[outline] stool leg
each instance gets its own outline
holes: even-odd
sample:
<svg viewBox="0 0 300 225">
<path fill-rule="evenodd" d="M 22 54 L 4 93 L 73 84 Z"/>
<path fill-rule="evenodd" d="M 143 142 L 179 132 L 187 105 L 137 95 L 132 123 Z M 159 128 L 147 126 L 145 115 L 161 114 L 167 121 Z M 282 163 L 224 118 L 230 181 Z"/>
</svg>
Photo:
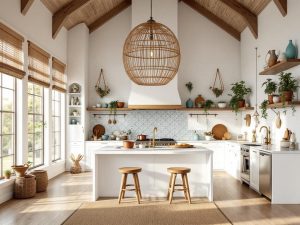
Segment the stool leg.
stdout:
<svg viewBox="0 0 300 225">
<path fill-rule="evenodd" d="M 172 201 L 174 190 L 176 179 L 177 174 L 172 174 L 172 181 L 170 189 L 169 204 L 173 203 L 172 202 Z"/>
<path fill-rule="evenodd" d="M 123 193 L 124 190 L 123 190 L 125 178 L 125 174 L 122 174 L 121 183 L 119 196 L 118 201 L 119 205 L 120 204 Z"/>
<path fill-rule="evenodd" d="M 169 200 L 170 192 L 170 190 L 172 182 L 172 176 L 173 178 L 172 173 L 170 176 L 168 188 L 167 199 L 168 200 Z"/>
<path fill-rule="evenodd" d="M 136 174 L 136 178 L 138 187 L 138 191 L 140 196 L 140 199 L 142 199 L 142 197 L 140 185 L 139 178 L 138 174 Z"/>
<path fill-rule="evenodd" d="M 191 205 L 191 200 L 189 186 L 187 174 L 184 174 L 185 184 L 186 182 L 187 194 L 188 200 Z"/>
<path fill-rule="evenodd" d="M 134 173 L 133 176 L 134 183 L 136 195 L 138 203 L 139 205 L 140 203 L 140 196 L 138 191 L 138 187 L 136 177 L 136 173 Z"/>
<path fill-rule="evenodd" d="M 123 174 L 125 175 L 124 178 L 123 186 L 123 190 L 121 198 L 124 199 L 125 197 L 126 190 L 125 192 L 127 182 L 127 178 L 128 174 Z"/>
<path fill-rule="evenodd" d="M 186 183 L 184 178 L 184 174 L 181 174 L 183 186 L 184 192 L 185 200 L 188 200 L 187 193 L 187 188 Z"/>
</svg>

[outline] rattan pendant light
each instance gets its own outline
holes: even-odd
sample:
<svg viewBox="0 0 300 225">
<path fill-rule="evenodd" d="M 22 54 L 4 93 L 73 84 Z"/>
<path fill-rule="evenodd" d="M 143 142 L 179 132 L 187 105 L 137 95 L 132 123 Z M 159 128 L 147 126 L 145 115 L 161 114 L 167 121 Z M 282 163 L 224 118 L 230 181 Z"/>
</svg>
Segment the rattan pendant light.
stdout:
<svg viewBox="0 0 300 225">
<path fill-rule="evenodd" d="M 177 73 L 180 62 L 180 49 L 178 40 L 172 31 L 166 26 L 153 20 L 152 13 L 152 0 L 151 1 L 151 15 L 149 20 L 145 23 L 140 24 L 131 31 L 126 39 L 123 49 L 123 61 L 126 72 L 131 80 L 138 85 L 151 86 L 158 86 L 165 85 L 171 81 Z"/>
</svg>

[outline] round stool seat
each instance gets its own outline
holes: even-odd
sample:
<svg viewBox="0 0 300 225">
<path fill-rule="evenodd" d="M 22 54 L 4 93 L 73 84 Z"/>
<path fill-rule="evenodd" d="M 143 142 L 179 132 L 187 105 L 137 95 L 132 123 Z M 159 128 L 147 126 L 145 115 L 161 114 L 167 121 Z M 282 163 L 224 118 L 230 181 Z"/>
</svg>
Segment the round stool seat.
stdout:
<svg viewBox="0 0 300 225">
<path fill-rule="evenodd" d="M 125 174 L 127 174 L 138 173 L 142 171 L 142 168 L 138 167 L 121 167 L 123 168 L 119 168 L 119 172 Z"/>
<path fill-rule="evenodd" d="M 171 167 L 166 170 L 170 173 L 181 174 L 185 174 L 190 172 L 191 170 L 190 168 L 182 167 Z"/>
</svg>

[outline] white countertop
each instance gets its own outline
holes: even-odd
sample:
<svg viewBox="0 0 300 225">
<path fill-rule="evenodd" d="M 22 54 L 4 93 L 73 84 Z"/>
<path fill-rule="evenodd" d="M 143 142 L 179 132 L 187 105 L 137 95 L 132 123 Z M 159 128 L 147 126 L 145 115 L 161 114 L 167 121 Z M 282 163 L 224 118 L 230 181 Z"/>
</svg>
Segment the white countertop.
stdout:
<svg viewBox="0 0 300 225">
<path fill-rule="evenodd" d="M 94 154 L 144 154 L 148 154 L 152 155 L 161 154 L 185 154 L 206 153 L 213 153 L 213 151 L 207 149 L 202 147 L 190 148 L 174 148 L 168 147 L 148 148 L 140 148 L 126 149 L 122 147 L 111 146 L 111 147 L 105 146 L 107 147 L 104 147 L 94 151 Z"/>
<path fill-rule="evenodd" d="M 272 154 L 300 154 L 300 150 L 298 149 L 294 149 L 294 150 L 287 148 L 283 148 L 279 146 L 275 145 L 267 145 L 269 146 L 264 145 L 262 146 L 256 146 L 253 148 L 260 150 L 260 151 L 264 151 Z"/>
</svg>

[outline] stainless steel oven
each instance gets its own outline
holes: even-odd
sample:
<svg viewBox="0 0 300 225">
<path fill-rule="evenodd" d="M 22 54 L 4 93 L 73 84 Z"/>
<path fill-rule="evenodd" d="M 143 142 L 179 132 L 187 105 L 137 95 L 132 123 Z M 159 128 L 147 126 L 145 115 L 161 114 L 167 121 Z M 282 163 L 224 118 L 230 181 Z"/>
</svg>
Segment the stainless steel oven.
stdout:
<svg viewBox="0 0 300 225">
<path fill-rule="evenodd" d="M 244 145 L 242 145 L 241 148 L 241 171 L 240 175 L 241 181 L 246 183 L 249 184 L 250 184 L 250 154 L 249 149 L 250 151 L 250 146 Z"/>
</svg>

